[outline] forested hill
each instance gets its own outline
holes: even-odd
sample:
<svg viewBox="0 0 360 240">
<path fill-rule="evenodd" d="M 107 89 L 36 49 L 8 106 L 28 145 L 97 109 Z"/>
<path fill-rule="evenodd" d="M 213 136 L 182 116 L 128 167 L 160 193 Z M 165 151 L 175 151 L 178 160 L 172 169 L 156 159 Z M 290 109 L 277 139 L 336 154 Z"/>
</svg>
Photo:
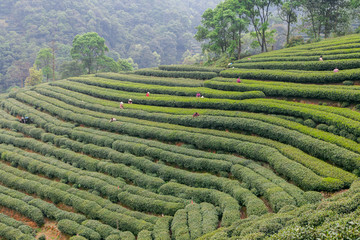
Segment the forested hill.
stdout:
<svg viewBox="0 0 360 240">
<path fill-rule="evenodd" d="M 206 9 L 215 7 L 221 0 L 124 0 L 120 1 L 110 0 L 54 0 L 50 1 L 44 0 L 8 0 L 0 2 L 0 79 L 2 87 L 12 86 L 11 82 L 22 77 L 33 63 L 38 50 L 46 45 L 50 46 L 52 41 L 56 42 L 58 62 L 68 60 L 71 43 L 75 35 L 92 31 L 96 32 L 105 39 L 110 51 L 109 55 L 114 58 L 126 58 L 131 57 L 141 67 L 151 67 L 158 62 L 160 57 L 161 64 L 175 63 L 181 60 L 182 56 L 186 51 L 199 49 L 199 44 L 193 38 L 195 27 L 200 24 L 201 16 Z"/>
</svg>

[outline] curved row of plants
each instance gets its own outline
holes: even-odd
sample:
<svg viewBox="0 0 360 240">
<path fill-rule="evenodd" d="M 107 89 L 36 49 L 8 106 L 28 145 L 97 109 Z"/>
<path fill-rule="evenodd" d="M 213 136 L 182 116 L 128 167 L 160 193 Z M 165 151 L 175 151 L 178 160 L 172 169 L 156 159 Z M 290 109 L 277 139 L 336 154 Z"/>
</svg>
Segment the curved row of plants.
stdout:
<svg viewBox="0 0 360 240">
<path fill-rule="evenodd" d="M 224 68 L 214 68 L 198 66 L 190 65 L 161 65 L 157 68 L 159 68 L 159 70 L 170 71 L 181 71 L 185 72 L 189 71 L 208 72 L 213 72 L 217 73 L 221 72 Z"/>
<path fill-rule="evenodd" d="M 339 49 L 335 48 L 332 50 L 319 50 L 315 49 L 311 50 L 302 50 L 298 51 L 297 52 L 295 48 L 294 49 L 290 49 L 286 51 L 274 51 L 257 55 L 252 56 L 251 58 L 259 58 L 263 57 L 270 58 L 274 58 L 288 56 L 317 56 L 318 58 L 322 55 L 327 55 L 346 54 L 350 54 L 359 52 L 360 48 Z"/>
<path fill-rule="evenodd" d="M 228 69 L 221 72 L 220 76 L 227 78 L 236 78 L 240 77 L 246 79 L 266 80 L 271 81 L 291 82 L 302 83 L 313 83 L 322 84 L 337 83 L 345 81 L 352 81 L 360 79 L 360 69 L 355 69 L 341 70 L 335 74 L 333 71 L 324 72 L 326 71 L 311 71 L 289 70 L 274 70 L 252 69 L 241 69 L 235 68 L 233 69 Z"/>
<path fill-rule="evenodd" d="M 201 87 L 203 86 L 202 81 L 195 81 L 191 79 L 169 78 L 148 76 L 144 76 L 132 74 L 114 73 L 96 73 L 95 76 L 96 77 L 111 79 L 121 81 L 149 84 L 155 85 L 168 86 L 189 87 Z M 93 76 L 91 75 L 86 75 L 89 76 Z"/>
<path fill-rule="evenodd" d="M 159 171 L 162 169 L 164 170 L 168 169 L 167 174 L 168 176 L 171 172 L 170 173 L 171 168 L 170 167 L 162 166 L 158 166 L 150 161 L 144 158 L 140 158 L 139 157 L 137 161 L 133 161 L 136 159 L 134 158 L 129 158 L 129 156 L 125 154 L 123 159 L 119 158 L 119 154 L 115 153 L 116 154 L 111 154 L 111 150 L 108 149 L 110 148 L 104 148 L 105 152 L 110 154 L 112 158 L 111 159 L 117 162 L 121 161 L 125 163 L 131 164 L 135 164 L 136 166 L 141 167 L 145 170 L 149 169 L 153 169 Z M 216 194 L 213 196 L 217 198 L 216 203 L 220 203 L 223 207 L 224 211 L 223 216 L 228 218 L 230 222 L 224 221 L 223 222 L 224 224 L 228 224 L 235 219 L 234 218 L 229 216 L 236 214 L 237 213 L 232 210 L 228 211 L 227 208 L 231 206 L 231 209 L 235 209 L 232 207 L 234 203 L 222 203 L 222 200 L 219 200 L 219 197 L 224 200 L 228 202 L 227 198 L 222 198 L 220 194 Z M 206 179 L 202 180 L 200 179 L 202 175 L 198 175 L 196 179 L 194 174 L 191 174 L 188 176 L 189 180 L 192 179 L 192 181 L 197 180 L 200 184 L 207 185 L 206 181 L 210 180 L 209 175 Z M 181 170 L 173 170 L 174 173 L 183 174 L 178 176 L 184 178 L 186 177 L 186 175 L 185 171 Z M 102 149 L 100 147 L 96 148 L 96 146 L 92 145 L 92 147 L 88 149 L 93 149 L 95 153 L 98 149 Z M 39 150 L 35 148 L 32 149 L 38 151 L 41 150 L 41 145 Z M 229 187 L 235 190 L 236 186 Z M 59 129 L 55 129 L 52 127 L 57 133 Z M 49 133 L 44 135 L 49 139 L 48 137 Z M 260 203 L 255 201 L 254 204 L 258 204 Z M 17 110 L 13 108 L 13 112 Z M 209 190 L 211 194 L 213 190 Z M 90 139 L 93 136 L 89 136 Z M 69 147 L 71 145 L 65 145 Z M 215 178 L 213 182 L 217 182 L 215 180 Z M 234 200 L 236 204 L 237 205 L 236 201 Z M 239 206 L 236 208 L 239 209 Z M 6 139 L 10 139 L 12 138 L 8 138 Z M 236 192 L 240 193 L 239 191 Z M 91 152 L 88 153 L 91 154 Z M 29 141 L 31 140 L 26 140 Z M 250 208 L 251 210 L 251 205 Z"/>
<path fill-rule="evenodd" d="M 327 144 L 329 156 L 333 156 L 332 151 L 342 151 L 343 159 L 349 159 L 350 154 L 340 148 L 328 143 L 324 143 L 314 139 L 304 136 L 300 133 L 290 131 L 281 127 L 266 123 L 254 119 L 242 118 L 240 114 L 237 118 L 229 118 L 220 116 L 216 117 L 209 116 L 199 117 L 194 119 L 190 116 L 184 116 L 165 114 L 140 112 L 138 111 L 127 111 L 115 109 L 109 109 L 99 106 L 92 106 L 91 108 L 89 103 L 83 105 L 83 100 L 87 101 L 86 97 L 85 99 L 76 101 L 68 97 L 64 98 L 57 96 L 60 99 L 70 104 L 80 107 L 102 112 L 112 113 L 113 114 L 145 119 L 155 121 L 166 122 L 180 125 L 201 127 L 206 128 L 229 129 L 248 131 L 251 133 L 256 133 L 262 136 L 292 145 L 321 158 L 326 159 L 331 161 L 340 159 L 337 157 L 332 160 L 328 157 L 321 154 L 325 151 L 318 151 L 315 149 L 319 148 L 323 149 Z M 291 126 L 295 129 L 299 129 L 307 134 L 312 135 L 330 142 L 336 143 L 345 147 L 352 146 L 350 149 L 358 149 L 358 144 L 349 140 L 326 133 L 306 127 L 296 123 L 292 123 L 287 126 Z M 352 171 L 358 167 L 354 166 L 349 166 L 348 162 L 338 165 L 340 166 L 348 166 L 348 170 Z M 357 163 L 358 156 L 350 157 Z M 314 146 L 307 145 L 312 142 Z M 53 97 L 57 94 L 49 94 Z M 290 140 L 292 135 L 294 140 Z"/>
<path fill-rule="evenodd" d="M 76 184 L 79 186 L 97 191 L 102 195 L 108 197 L 108 199 L 114 202 L 120 202 L 124 205 L 136 210 L 141 211 L 172 215 L 179 209 L 184 208 L 184 202 L 173 202 L 171 198 L 165 198 L 158 197 L 154 194 L 149 194 L 145 191 L 140 189 L 132 189 L 132 186 L 128 186 L 124 183 L 119 183 L 114 177 L 112 185 L 108 182 L 92 176 L 96 175 L 86 171 L 79 171 L 73 167 L 69 167 L 68 164 L 64 164 L 53 159 L 40 158 L 36 158 L 23 155 L 23 152 L 16 151 L 17 153 L 7 153 L 2 156 L 2 159 L 11 163 L 16 166 L 20 166 L 27 169 L 28 165 L 31 165 L 31 173 L 38 173 L 52 178 L 56 177 L 63 180 L 66 183 Z M 1 135 L 2 142 L 12 143 L 15 145 L 22 145 L 25 143 L 29 145 L 29 149 L 36 151 L 40 150 L 35 147 L 31 147 L 35 142 L 30 140 L 21 141 L 22 139 L 11 138 L 5 135 Z M 121 211 L 126 215 L 140 217 L 138 218 L 153 223 L 156 221 L 155 217 L 148 216 L 137 213 L 134 214 L 125 208 Z M 124 192 L 134 195 L 136 194 L 138 201 L 134 202 L 129 202 L 118 195 Z M 151 200 L 150 207 L 139 203 L 143 200 Z M 49 151 L 43 151 L 44 154 L 50 154 L 53 149 L 49 149 Z"/>
<path fill-rule="evenodd" d="M 218 74 L 214 72 L 210 72 L 192 71 L 164 71 L 156 69 L 142 69 L 134 71 L 135 74 L 147 76 L 163 77 L 170 78 L 188 78 L 201 80 L 210 79 L 218 76 Z"/>
<path fill-rule="evenodd" d="M 137 92 L 144 93 L 149 92 L 152 94 L 166 94 L 174 96 L 190 96 L 195 97 L 199 93 L 207 98 L 217 98 L 234 99 L 238 100 L 252 98 L 261 98 L 266 96 L 260 91 L 238 92 L 224 91 L 202 87 L 183 87 L 181 88 L 177 87 L 161 86 L 146 84 L 134 83 L 121 81 L 112 80 L 96 77 L 97 78 L 89 77 L 78 77 L 67 79 L 70 81 L 77 82 L 85 84 L 92 86 L 96 86 L 110 89 L 115 90 L 120 90 L 130 92 Z"/>
<path fill-rule="evenodd" d="M 238 63 L 231 65 L 236 68 L 247 69 L 273 69 L 286 70 L 290 70 L 295 69 L 293 70 L 314 71 L 331 71 L 337 68 L 341 70 L 350 69 L 360 68 L 360 60 L 356 59 L 338 59 L 340 60 L 312 61 L 300 61 L 288 62 L 286 59 L 286 62 L 278 60 L 278 61 L 263 62 L 247 63 L 246 62 Z"/>
<path fill-rule="evenodd" d="M 67 110 L 62 110 L 56 107 L 50 108 L 48 107 L 43 109 L 45 109 L 53 114 L 58 115 L 67 120 L 76 120 L 77 123 L 88 125 L 88 127 L 91 122 L 91 126 L 118 132 L 125 133 L 132 135 L 138 135 L 134 131 L 136 128 L 141 129 L 141 136 L 146 137 L 145 132 L 149 131 L 149 137 L 156 137 L 160 140 L 171 141 L 178 141 L 187 142 L 198 146 L 198 147 L 238 152 L 238 153 L 247 155 L 248 157 L 268 162 L 275 167 L 277 171 L 289 177 L 298 184 L 306 189 L 318 189 L 321 185 L 327 189 L 333 189 L 336 185 L 341 186 L 340 182 L 336 181 L 321 180 L 305 167 L 302 171 L 298 171 L 302 166 L 281 155 L 279 152 L 272 148 L 266 146 L 248 142 L 240 142 L 239 140 L 231 139 L 226 139 L 219 137 L 211 136 L 204 134 L 185 132 L 179 129 L 176 133 L 168 134 L 172 131 L 165 128 L 159 128 L 160 123 L 155 125 L 159 127 L 154 127 L 144 125 L 140 126 L 130 123 L 109 123 L 105 120 L 94 120 L 97 119 L 87 115 L 85 119 L 83 114 L 76 114 Z M 250 150 L 255 146 L 268 154 L 263 155 L 260 150 L 255 152 Z M 31 103 L 36 105 L 40 102 L 34 99 L 29 100 Z M 280 161 L 289 163 L 285 166 L 284 164 L 279 165 L 275 164 Z M 301 175 L 307 173 L 307 178 L 300 177 Z M 314 176 L 312 181 L 310 179 L 310 175 Z M 164 124 L 160 124 L 166 126 L 171 126 Z M 211 132 L 213 130 L 206 130 Z M 144 123 L 146 121 L 140 121 Z M 222 143 L 218 145 L 221 141 Z"/>
<path fill-rule="evenodd" d="M 316 138 L 333 143 L 350 150 L 358 152 L 358 147 L 351 141 L 343 137 L 359 142 L 357 136 L 347 131 L 348 127 L 342 124 L 349 121 L 347 119 L 348 118 L 359 121 L 360 114 L 347 108 L 340 109 L 335 107 L 331 107 L 316 105 L 295 103 L 268 99 L 263 99 L 261 104 L 271 106 L 271 103 L 278 103 L 282 105 L 286 104 L 290 110 L 293 106 L 312 109 L 317 111 L 312 111 L 310 116 L 308 111 L 296 112 L 295 116 L 303 118 L 297 118 L 295 123 L 293 117 L 284 120 L 284 117 L 266 116 L 262 114 L 243 112 L 236 112 L 205 109 L 187 109 L 167 107 L 162 107 L 134 104 L 126 104 L 125 109 L 119 111 L 105 107 L 117 107 L 119 103 L 102 99 L 96 98 L 76 92 L 69 91 L 55 87 L 42 86 L 41 88 L 37 88 L 36 91 L 44 95 L 64 101 L 73 105 L 98 111 L 100 109 L 104 112 L 104 109 L 109 113 L 113 113 L 119 115 L 136 116 L 140 117 L 146 113 L 137 111 L 142 110 L 149 112 L 160 112 L 181 115 L 190 115 L 197 111 L 201 115 L 206 115 L 223 116 L 252 118 L 291 129 L 296 130 Z M 318 114 L 323 114 L 327 112 L 346 117 L 338 119 L 341 121 L 328 121 L 328 119 L 319 118 Z M 324 131 L 332 133 L 330 134 L 318 134 L 319 131 L 313 128 L 315 126 Z M 336 137 L 334 138 L 333 134 L 340 135 L 342 133 L 340 138 Z M 281 114 L 293 114 L 291 110 L 289 113 L 281 112 Z M 99 108 L 98 103 L 106 108 Z M 95 104 L 97 106 L 93 106 L 87 103 Z M 317 127 L 315 122 L 320 123 Z"/>
<path fill-rule="evenodd" d="M 211 204 L 205 203 L 199 204 L 193 204 L 187 205 L 185 209 L 180 210 L 176 213 L 172 222 L 171 227 L 172 232 L 175 239 L 196 239 L 200 237 L 204 234 L 214 231 L 217 227 L 217 213 L 215 208 Z"/>
<path fill-rule="evenodd" d="M 253 57 L 249 59 L 242 59 L 235 62 L 236 64 L 245 63 L 254 63 L 261 62 L 259 63 L 267 62 L 271 62 L 275 61 L 276 62 L 281 61 L 285 64 L 292 62 L 303 61 L 303 62 L 308 61 L 319 61 L 320 56 L 319 55 L 311 56 L 286 56 L 268 57 L 260 55 L 257 57 Z M 323 57 L 322 57 L 324 61 L 331 60 L 353 59 L 359 58 L 360 54 L 358 53 L 351 53 L 347 54 L 343 54 L 327 55 L 323 55 Z"/>
<path fill-rule="evenodd" d="M 209 239 L 230 238 L 243 240 L 252 239 L 280 240 L 295 239 L 357 239 L 360 235 L 360 213 L 359 209 L 360 185 L 360 181 L 356 180 L 352 185 L 349 191 L 341 193 L 335 196 L 318 203 L 311 204 L 296 208 L 289 206 L 283 208 L 278 214 L 269 214 L 259 217 L 255 217 L 251 219 L 243 219 L 233 223 L 233 225 L 227 228 L 221 228 L 209 234 L 204 235 L 198 239 L 205 240 Z"/>
<path fill-rule="evenodd" d="M 237 83 L 233 80 L 234 81 L 220 81 L 219 79 L 209 80 L 204 82 L 204 87 L 227 91 L 262 91 L 266 96 L 279 97 L 293 97 L 306 98 L 337 101 L 341 102 L 356 103 L 360 103 L 360 95 L 359 90 L 355 89 L 343 89 L 334 87 L 333 89 L 326 87 L 310 85 L 296 86 L 279 85 L 275 84 L 267 84 L 266 82 L 256 81 L 256 84 L 251 80 L 242 80 L 241 84 Z M 251 81 L 253 82 L 248 83 L 247 81 Z"/>
<path fill-rule="evenodd" d="M 79 83 L 68 81 L 59 81 L 51 83 L 52 86 L 57 86 L 65 88 L 69 90 L 81 92 L 82 93 L 91 95 L 95 97 L 122 102 L 126 102 L 130 99 L 132 99 L 133 103 L 146 104 L 152 104 L 162 106 L 168 106 L 189 107 L 193 108 L 195 107 L 204 108 L 227 109 L 237 109 L 237 105 L 239 101 L 230 99 L 201 98 L 188 97 L 180 96 L 176 96 L 157 94 L 151 94 L 150 97 L 146 97 L 144 93 L 128 92 L 110 89 L 105 89 L 101 87 L 91 86 L 91 88 L 86 84 Z M 256 91 L 257 92 L 244 93 L 243 97 L 250 98 L 260 98 L 265 96 L 262 92 Z"/>
<path fill-rule="evenodd" d="M 116 227 L 118 222 L 121 230 L 128 230 L 136 234 L 144 229 L 151 229 L 153 225 L 144 221 L 133 218 L 123 214 L 113 212 L 102 207 L 98 204 L 92 201 L 86 201 L 59 188 L 59 186 L 53 186 L 52 181 L 38 176 L 0 163 L 0 180 L 3 185 L 33 194 L 34 193 L 39 196 L 50 199 L 56 202 L 61 202 L 92 218 L 99 219 L 104 223 Z"/>
</svg>

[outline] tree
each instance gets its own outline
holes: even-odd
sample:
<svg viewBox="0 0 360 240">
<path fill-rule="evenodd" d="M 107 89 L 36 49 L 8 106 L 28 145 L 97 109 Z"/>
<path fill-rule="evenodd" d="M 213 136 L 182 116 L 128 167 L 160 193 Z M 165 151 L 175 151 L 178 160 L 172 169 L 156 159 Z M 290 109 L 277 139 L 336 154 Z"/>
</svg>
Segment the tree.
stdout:
<svg viewBox="0 0 360 240">
<path fill-rule="evenodd" d="M 38 53 L 35 62 L 36 66 L 40 68 L 41 69 L 46 80 L 48 82 L 50 78 L 51 78 L 53 74 L 52 65 L 53 56 L 52 49 L 48 48 L 42 48 Z"/>
<path fill-rule="evenodd" d="M 118 63 L 119 67 L 119 71 L 130 71 L 134 70 L 134 63 L 132 59 L 131 58 L 127 59 L 122 59 L 120 58 L 117 63 Z"/>
<path fill-rule="evenodd" d="M 79 76 L 86 73 L 84 68 L 82 66 L 78 61 L 72 61 L 68 62 L 64 62 L 60 67 L 61 77 L 61 79 L 65 79 L 69 77 Z"/>
<path fill-rule="evenodd" d="M 349 18 L 348 10 L 350 9 L 351 5 L 350 0 L 302 0 L 302 6 L 305 13 L 305 17 L 304 22 L 311 26 L 304 29 L 309 29 L 308 33 L 315 39 L 320 39 L 321 34 L 324 34 L 324 38 L 328 38 L 332 32 L 342 32 L 348 28 Z"/>
<path fill-rule="evenodd" d="M 296 23 L 297 21 L 297 10 L 301 4 L 302 3 L 298 0 L 285 0 L 282 4 L 282 5 L 279 9 L 279 16 L 282 21 L 286 22 L 287 27 L 286 38 L 286 44 L 289 44 L 290 37 L 291 31 L 291 24 Z"/>
<path fill-rule="evenodd" d="M 205 41 L 202 47 L 203 52 L 207 50 L 216 54 L 216 55 L 220 55 L 226 53 L 230 45 L 229 38 L 231 22 L 233 17 L 233 13 L 231 9 L 226 9 L 225 3 L 221 2 L 214 10 L 210 9 L 206 10 L 202 16 L 202 27 L 201 25 L 196 28 L 197 32 L 195 36 L 195 39 L 200 42 Z"/>
<path fill-rule="evenodd" d="M 93 73 L 96 68 L 97 63 L 105 56 L 105 52 L 108 51 L 108 47 L 105 44 L 105 40 L 98 35 L 98 34 L 94 32 L 90 32 L 82 35 L 78 35 L 74 37 L 71 53 L 72 58 L 81 62 L 86 70 L 88 74 Z"/>
<path fill-rule="evenodd" d="M 244 1 L 238 0 L 229 0 L 225 2 L 226 7 L 230 9 L 234 9 L 231 15 L 231 23 L 230 30 L 232 33 L 232 41 L 230 53 L 235 51 L 231 50 L 235 47 L 237 50 L 237 59 L 241 59 L 242 45 L 242 38 L 244 33 L 248 32 L 248 28 L 250 23 L 249 18 L 248 19 L 249 12 L 246 8 Z"/>
<path fill-rule="evenodd" d="M 280 4 L 280 0 L 244 0 L 245 6 L 249 13 L 249 17 L 255 31 L 253 35 L 257 38 L 257 43 L 261 48 L 261 52 L 268 51 L 267 41 L 268 42 L 267 36 L 273 35 L 273 33 L 269 32 L 269 18 L 271 13 L 269 8 L 273 6 L 277 6 Z"/>
<path fill-rule="evenodd" d="M 116 61 L 112 58 L 104 55 L 103 57 L 97 59 L 96 66 L 96 72 L 119 72 L 119 66 Z"/>
<path fill-rule="evenodd" d="M 237 0 L 226 0 L 225 2 L 221 2 L 214 10 L 210 9 L 206 10 L 202 17 L 202 26 L 197 27 L 197 32 L 195 36 L 196 40 L 202 42 L 202 41 L 206 42 L 202 46 L 203 52 L 208 51 L 212 52 L 219 56 L 225 53 L 229 54 L 231 56 L 236 53 L 236 57 L 240 58 L 242 47 L 242 37 L 243 33 L 247 32 L 249 22 L 247 9 L 243 3 L 243 1 Z"/>
<path fill-rule="evenodd" d="M 26 79 L 25 82 L 25 86 L 34 86 L 41 83 L 42 81 L 43 75 L 42 70 L 37 70 L 37 66 L 34 64 L 29 70 L 29 75 Z"/>
</svg>

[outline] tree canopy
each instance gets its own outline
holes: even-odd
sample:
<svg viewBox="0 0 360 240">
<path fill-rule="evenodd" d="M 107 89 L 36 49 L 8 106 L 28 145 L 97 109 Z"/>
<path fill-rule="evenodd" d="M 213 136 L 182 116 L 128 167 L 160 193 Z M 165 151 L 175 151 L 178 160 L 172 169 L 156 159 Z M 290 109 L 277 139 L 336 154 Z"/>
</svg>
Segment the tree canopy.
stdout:
<svg viewBox="0 0 360 240">
<path fill-rule="evenodd" d="M 105 62 L 112 61 L 108 58 L 105 58 L 105 53 L 109 50 L 105 43 L 105 39 L 101 37 L 95 32 L 91 32 L 81 35 L 77 35 L 74 39 L 71 51 L 71 55 L 74 60 L 78 60 L 82 63 L 88 74 L 92 73 L 98 70 L 98 66 L 105 65 Z"/>
</svg>

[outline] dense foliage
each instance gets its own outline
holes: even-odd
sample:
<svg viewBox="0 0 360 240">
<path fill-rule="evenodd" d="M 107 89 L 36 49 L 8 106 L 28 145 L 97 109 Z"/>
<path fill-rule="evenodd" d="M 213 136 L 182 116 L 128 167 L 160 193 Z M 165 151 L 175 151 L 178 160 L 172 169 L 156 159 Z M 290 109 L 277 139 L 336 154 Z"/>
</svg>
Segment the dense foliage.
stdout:
<svg viewBox="0 0 360 240">
<path fill-rule="evenodd" d="M 110 49 L 108 56 L 116 61 L 120 58 L 125 59 L 130 57 L 141 67 L 151 67 L 157 64 L 170 64 L 182 61 L 183 54 L 188 50 L 197 51 L 198 45 L 193 39 L 195 28 L 200 22 L 201 15 L 207 8 L 215 6 L 221 0 L 180 1 L 182 0 L 160 1 L 156 0 L 152 1 L 144 0 L 115 2 L 110 0 L 102 1 L 95 0 L 89 1 L 64 1 L 60 0 L 52 1 L 44 1 L 12 0 L 0 2 L 0 87 L 2 91 L 14 85 L 20 86 L 27 76 L 29 68 L 33 65 L 38 51 L 43 48 L 50 48 L 55 50 L 56 64 L 56 71 L 60 71 L 60 67 L 63 63 L 71 60 L 70 50 L 73 39 L 77 34 L 83 34 L 87 32 L 96 32 L 106 40 L 106 44 Z M 44 74 L 48 80 L 50 72 L 48 68 Z"/>
</svg>

